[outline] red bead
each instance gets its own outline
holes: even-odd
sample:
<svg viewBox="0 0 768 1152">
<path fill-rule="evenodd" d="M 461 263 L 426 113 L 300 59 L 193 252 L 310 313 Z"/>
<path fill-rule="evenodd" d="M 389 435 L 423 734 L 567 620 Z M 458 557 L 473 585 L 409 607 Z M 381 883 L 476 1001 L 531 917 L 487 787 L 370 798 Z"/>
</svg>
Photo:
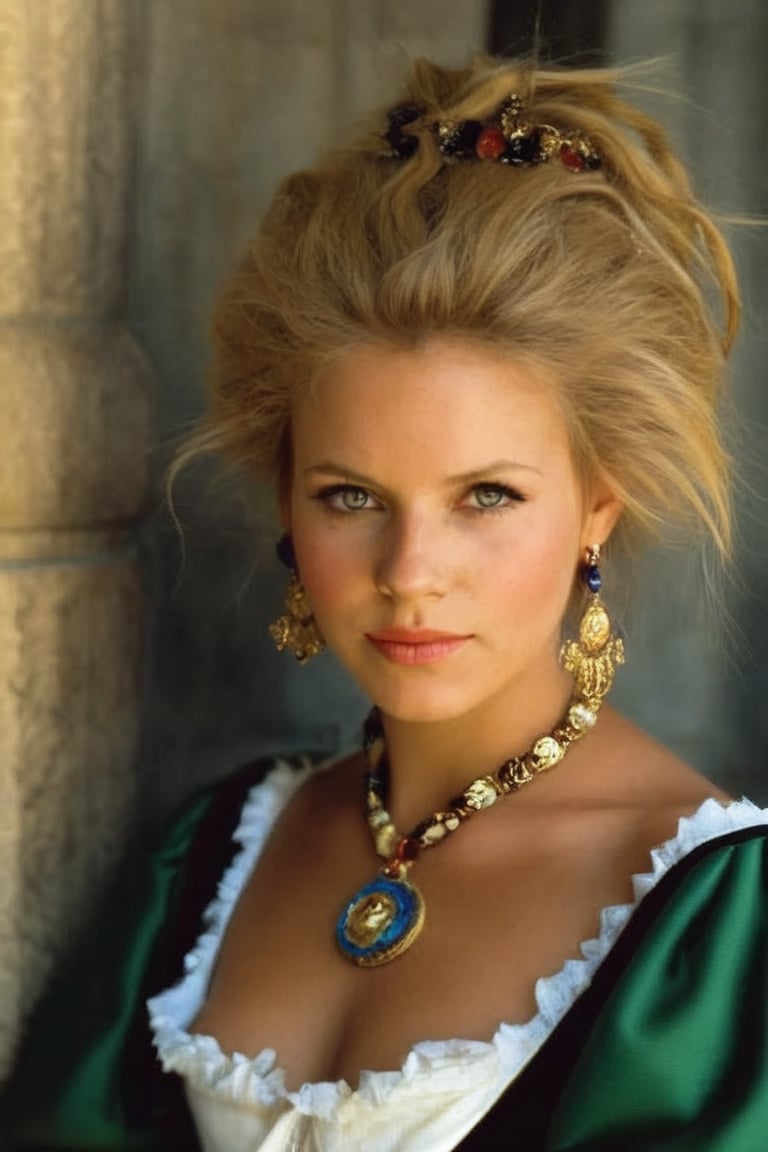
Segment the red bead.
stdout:
<svg viewBox="0 0 768 1152">
<path fill-rule="evenodd" d="M 484 127 L 480 133 L 475 144 L 475 151 L 480 159 L 498 159 L 506 149 L 507 141 L 500 129 L 492 127 Z"/>
<path fill-rule="evenodd" d="M 407 837 L 402 837 L 398 843 L 392 860 L 399 862 L 413 861 L 419 856 L 419 845 Z"/>
<path fill-rule="evenodd" d="M 559 153 L 560 159 L 565 166 L 575 171 L 582 171 L 585 165 L 584 158 L 580 153 L 564 144 Z"/>
</svg>

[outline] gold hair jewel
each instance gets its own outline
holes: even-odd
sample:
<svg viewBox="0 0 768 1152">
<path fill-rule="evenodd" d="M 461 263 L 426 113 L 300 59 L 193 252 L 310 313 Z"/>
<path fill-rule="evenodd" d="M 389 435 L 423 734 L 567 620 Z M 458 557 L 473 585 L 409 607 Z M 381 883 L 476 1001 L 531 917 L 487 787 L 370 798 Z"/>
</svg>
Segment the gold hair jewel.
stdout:
<svg viewBox="0 0 768 1152">
<path fill-rule="evenodd" d="M 488 121 L 446 119 L 427 123 L 426 127 L 436 138 L 440 152 L 447 158 L 455 160 L 491 160 L 514 166 L 531 166 L 557 160 L 572 171 L 596 170 L 601 167 L 601 158 L 593 145 L 584 135 L 573 129 L 562 129 L 548 123 L 537 123 L 521 118 L 526 104 L 518 94 L 511 94 Z M 388 113 L 388 127 L 383 136 L 389 147 L 387 156 L 403 160 L 413 155 L 418 149 L 418 138 L 408 130 L 426 115 L 426 109 L 416 104 L 403 104 Z"/>
</svg>

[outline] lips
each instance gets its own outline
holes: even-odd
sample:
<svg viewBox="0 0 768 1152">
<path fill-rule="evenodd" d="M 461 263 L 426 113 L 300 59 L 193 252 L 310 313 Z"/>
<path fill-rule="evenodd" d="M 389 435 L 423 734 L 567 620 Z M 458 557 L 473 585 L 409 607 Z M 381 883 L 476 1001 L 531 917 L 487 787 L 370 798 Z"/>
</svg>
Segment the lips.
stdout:
<svg viewBox="0 0 768 1152">
<path fill-rule="evenodd" d="M 417 665 L 434 663 L 446 658 L 461 648 L 470 640 L 471 636 L 441 631 L 422 629 L 414 630 L 398 628 L 388 628 L 365 634 L 367 638 L 383 656 L 394 663 L 406 665 Z"/>
<path fill-rule="evenodd" d="M 367 634 L 369 638 L 375 641 L 380 640 L 387 642 L 414 644 L 466 639 L 464 635 L 449 632 L 425 629 L 385 628 Z"/>
</svg>

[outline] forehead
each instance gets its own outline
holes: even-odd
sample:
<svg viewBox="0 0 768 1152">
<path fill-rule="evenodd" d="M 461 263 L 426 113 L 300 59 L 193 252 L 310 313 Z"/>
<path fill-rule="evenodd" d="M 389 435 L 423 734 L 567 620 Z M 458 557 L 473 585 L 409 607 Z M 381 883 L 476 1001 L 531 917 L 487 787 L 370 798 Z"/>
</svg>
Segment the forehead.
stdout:
<svg viewBox="0 0 768 1152">
<path fill-rule="evenodd" d="M 448 472 L 481 467 L 485 460 L 513 455 L 522 464 L 538 468 L 546 458 L 570 457 L 568 431 L 553 384 L 522 359 L 462 340 L 439 339 L 412 349 L 372 343 L 352 350 L 320 375 L 310 391 L 296 400 L 293 411 L 294 461 L 297 469 L 307 466 L 308 457 L 334 456 L 343 451 L 348 467 L 375 466 L 390 470 L 406 462 L 429 464 L 444 461 Z"/>
</svg>

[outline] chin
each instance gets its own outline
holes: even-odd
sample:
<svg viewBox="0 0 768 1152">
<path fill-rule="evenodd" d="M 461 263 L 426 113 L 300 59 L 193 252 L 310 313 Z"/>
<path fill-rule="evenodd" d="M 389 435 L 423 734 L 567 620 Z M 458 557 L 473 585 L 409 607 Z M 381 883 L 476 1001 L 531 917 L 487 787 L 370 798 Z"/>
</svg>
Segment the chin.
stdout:
<svg viewBox="0 0 768 1152">
<path fill-rule="evenodd" d="M 404 685 L 377 690 L 372 684 L 368 689 L 368 694 L 383 714 L 395 720 L 411 723 L 439 723 L 454 720 L 473 710 L 480 702 L 476 699 L 469 699 L 465 690 L 450 691 L 445 685 Z"/>
</svg>

